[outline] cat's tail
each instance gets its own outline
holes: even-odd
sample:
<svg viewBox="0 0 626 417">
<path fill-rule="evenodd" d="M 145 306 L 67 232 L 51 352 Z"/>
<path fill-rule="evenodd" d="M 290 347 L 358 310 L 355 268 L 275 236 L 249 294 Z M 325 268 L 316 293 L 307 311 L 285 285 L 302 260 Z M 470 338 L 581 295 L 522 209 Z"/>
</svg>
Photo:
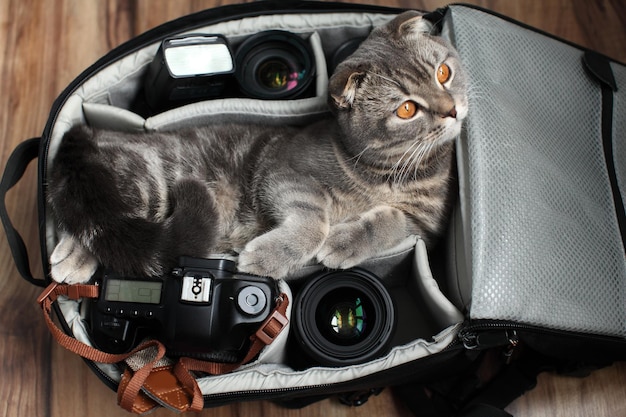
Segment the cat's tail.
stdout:
<svg viewBox="0 0 626 417">
<path fill-rule="evenodd" d="M 123 275 L 134 276 L 151 276 L 162 275 L 175 265 L 178 255 L 206 256 L 213 243 L 214 227 L 210 220 L 214 218 L 215 206 L 212 197 L 198 180 L 180 180 L 170 188 L 167 203 L 169 207 L 165 216 L 155 217 L 136 188 L 137 179 L 122 177 L 120 172 L 142 176 L 148 174 L 139 170 L 129 170 L 114 161 L 105 161 L 95 137 L 96 133 L 86 126 L 72 128 L 62 140 L 48 178 L 47 198 L 60 230 L 72 236 L 97 259 L 100 264 Z"/>
</svg>

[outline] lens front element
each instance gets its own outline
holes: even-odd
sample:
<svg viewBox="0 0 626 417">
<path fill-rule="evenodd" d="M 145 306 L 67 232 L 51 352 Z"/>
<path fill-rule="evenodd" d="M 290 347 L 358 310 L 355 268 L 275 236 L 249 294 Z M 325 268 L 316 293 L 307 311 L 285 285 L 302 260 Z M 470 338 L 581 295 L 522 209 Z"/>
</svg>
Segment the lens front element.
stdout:
<svg viewBox="0 0 626 417">
<path fill-rule="evenodd" d="M 328 339 L 340 345 L 348 346 L 357 343 L 365 338 L 368 325 L 366 313 L 366 309 L 363 302 L 363 296 L 348 288 L 343 288 L 329 294 L 321 301 L 316 312 L 317 316 L 316 322 L 321 333 Z"/>
</svg>

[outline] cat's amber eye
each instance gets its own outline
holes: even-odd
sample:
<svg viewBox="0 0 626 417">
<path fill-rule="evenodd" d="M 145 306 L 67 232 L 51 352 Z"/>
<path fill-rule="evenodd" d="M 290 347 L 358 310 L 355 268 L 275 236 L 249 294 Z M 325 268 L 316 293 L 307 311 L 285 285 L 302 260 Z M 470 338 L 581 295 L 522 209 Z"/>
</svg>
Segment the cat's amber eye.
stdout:
<svg viewBox="0 0 626 417">
<path fill-rule="evenodd" d="M 418 104 L 412 101 L 408 100 L 403 103 L 396 111 L 397 116 L 403 119 L 409 119 L 415 116 L 419 108 Z"/>
<path fill-rule="evenodd" d="M 443 84 L 449 80 L 451 75 L 451 71 L 449 66 L 447 64 L 443 63 L 438 67 L 436 75 L 437 79 L 440 84 Z"/>
</svg>

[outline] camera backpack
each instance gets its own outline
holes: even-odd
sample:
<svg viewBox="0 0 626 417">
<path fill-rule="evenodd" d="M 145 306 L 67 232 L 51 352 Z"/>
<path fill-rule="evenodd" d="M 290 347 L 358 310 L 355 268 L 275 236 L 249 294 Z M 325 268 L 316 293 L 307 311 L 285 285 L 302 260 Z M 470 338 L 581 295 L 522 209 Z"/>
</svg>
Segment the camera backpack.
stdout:
<svg viewBox="0 0 626 417">
<path fill-rule="evenodd" d="M 130 131 L 156 131 L 228 120 L 304 124 L 326 113 L 326 88 L 329 64 L 342 44 L 366 36 L 372 28 L 388 21 L 403 10 L 375 6 L 300 1 L 291 3 L 267 1 L 209 9 L 159 26 L 114 49 L 78 76 L 55 101 L 42 136 L 20 143 L 7 162 L 0 187 L 3 195 L 0 213 L 18 271 L 28 282 L 47 288 L 39 299 L 52 332 L 64 346 L 86 358 L 89 366 L 111 388 L 118 391 L 120 405 L 139 414 L 161 406 L 184 412 L 246 400 L 272 400 L 288 406 L 300 406 L 336 394 L 349 404 L 360 404 L 380 388 L 391 385 L 417 416 L 507 416 L 502 408 L 533 385 L 540 371 L 576 372 L 626 359 L 626 220 L 624 208 L 626 197 L 626 66 L 599 54 L 555 38 L 501 16 L 474 7 L 455 5 L 426 14 L 441 34 L 455 45 L 472 82 L 468 118 L 456 145 L 458 196 L 445 240 L 430 253 L 418 236 L 409 239 L 397 248 L 367 262 L 363 267 L 384 277 L 387 269 L 402 266 L 404 272 L 385 282 L 396 301 L 397 333 L 388 354 L 364 363 L 342 367 L 312 366 L 295 370 L 288 361 L 290 323 L 293 295 L 286 282 L 279 285 L 287 300 L 271 316 L 244 364 L 208 369 L 196 360 L 174 363 L 164 356 L 163 346 L 153 340 L 139 347 L 135 355 L 102 353 L 91 347 L 90 331 L 81 309 L 84 298 L 97 297 L 97 287 L 50 284 L 49 257 L 59 238 L 46 204 L 46 174 L 63 134 L 79 123 Z M 163 39 L 185 33 L 219 34 L 239 41 L 264 30 L 282 30 L 300 34 L 310 44 L 316 62 L 311 96 L 286 100 L 215 97 L 147 116 L 133 110 L 134 100 Z M 30 160 L 38 158 L 39 232 L 45 280 L 32 277 L 26 246 L 8 217 L 3 196 L 18 182 Z M 147 386 L 146 380 L 163 384 L 162 390 Z M 558 73 L 546 77 L 545 66 L 558 69 Z M 50 318 L 53 310 L 61 327 Z"/>
</svg>

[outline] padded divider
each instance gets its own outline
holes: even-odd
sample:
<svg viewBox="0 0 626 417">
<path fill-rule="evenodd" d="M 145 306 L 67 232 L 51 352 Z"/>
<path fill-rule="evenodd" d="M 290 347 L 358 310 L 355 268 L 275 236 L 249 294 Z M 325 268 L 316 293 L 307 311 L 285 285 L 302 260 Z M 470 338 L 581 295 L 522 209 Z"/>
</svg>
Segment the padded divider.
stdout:
<svg viewBox="0 0 626 417">
<path fill-rule="evenodd" d="M 145 129 L 150 131 L 155 130 L 174 130 L 187 127 L 225 122 L 244 123 L 289 124 L 301 124 L 313 121 L 328 112 L 325 98 L 315 97 L 290 101 L 273 101 L 238 98 L 206 101 L 195 103 L 162 113 L 146 120 Z"/>
<path fill-rule="evenodd" d="M 444 328 L 456 323 L 463 322 L 464 316 L 441 291 L 437 282 L 434 278 L 430 269 L 427 251 L 425 243 L 420 239 L 416 245 L 415 249 L 414 266 L 417 275 L 420 279 L 416 280 L 420 294 L 421 294 L 426 305 L 426 308 L 438 325 Z"/>
<path fill-rule="evenodd" d="M 86 102 L 82 105 L 86 121 L 89 125 L 95 128 L 106 129 L 111 129 L 128 132 L 141 132 L 145 131 L 145 119 L 137 114 L 125 109 L 113 106 L 97 103 L 90 103 Z"/>
<path fill-rule="evenodd" d="M 308 124 L 328 111 L 326 104 L 328 77 L 326 69 L 326 61 L 319 34 L 314 32 L 307 36 L 316 61 L 315 97 L 293 100 L 263 100 L 244 98 L 213 99 L 185 105 L 150 117 L 146 120 L 132 111 L 110 104 L 84 102 L 83 109 L 87 122 L 94 127 L 128 131 L 173 130 L 188 127 L 224 122 L 247 123 L 251 122 L 277 124 Z"/>
<path fill-rule="evenodd" d="M 387 355 L 379 359 L 363 364 L 340 368 L 311 368 L 300 371 L 294 371 L 290 368 L 283 365 L 262 365 L 245 368 L 230 374 L 214 377 L 207 377 L 197 380 L 203 395 L 218 395 L 238 392 L 289 389 L 296 387 L 308 387 L 319 385 L 337 384 L 360 378 L 440 352 L 452 343 L 456 338 L 461 323 L 445 329 L 429 340 L 420 339 L 412 343 L 396 347 Z"/>
</svg>

